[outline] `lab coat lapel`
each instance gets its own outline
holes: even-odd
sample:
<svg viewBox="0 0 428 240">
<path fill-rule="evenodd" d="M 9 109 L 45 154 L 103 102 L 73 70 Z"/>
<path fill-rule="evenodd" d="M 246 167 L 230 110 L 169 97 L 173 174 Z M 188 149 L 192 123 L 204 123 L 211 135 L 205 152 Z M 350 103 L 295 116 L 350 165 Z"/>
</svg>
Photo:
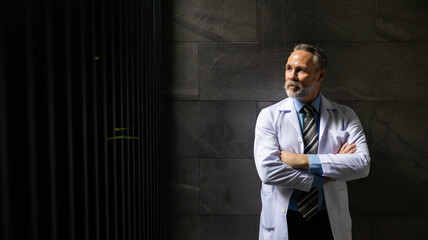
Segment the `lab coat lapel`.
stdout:
<svg viewBox="0 0 428 240">
<path fill-rule="evenodd" d="M 301 135 L 302 137 L 301 132 L 299 121 L 295 108 L 292 98 L 287 98 L 285 102 L 279 107 L 279 111 L 284 111 L 284 113 L 289 114 L 289 117 L 286 118 L 287 122 L 287 124 L 291 124 L 291 125 L 294 129 L 300 133 L 300 137 Z"/>
<path fill-rule="evenodd" d="M 294 144 L 286 145 L 290 147 L 289 151 L 299 152 L 303 153 L 303 149 L 302 132 L 300 126 L 299 121 L 292 98 L 287 98 L 284 102 L 284 103 L 280 105 L 278 109 L 282 114 L 286 114 L 284 118 L 285 123 L 284 125 L 286 129 L 285 130 L 281 132 L 287 133 L 287 137 L 290 142 L 294 142 Z"/>
</svg>

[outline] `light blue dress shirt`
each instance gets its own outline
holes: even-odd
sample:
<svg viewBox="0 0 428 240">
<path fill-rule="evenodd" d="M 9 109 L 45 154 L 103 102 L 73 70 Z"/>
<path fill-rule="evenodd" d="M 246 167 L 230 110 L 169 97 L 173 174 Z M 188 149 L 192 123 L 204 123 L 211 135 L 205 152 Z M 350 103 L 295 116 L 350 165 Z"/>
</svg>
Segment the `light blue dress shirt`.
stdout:
<svg viewBox="0 0 428 240">
<path fill-rule="evenodd" d="M 312 188 L 319 188 L 318 210 L 322 210 L 326 209 L 323 192 L 324 177 L 322 177 L 323 172 L 320 160 L 317 154 L 308 154 L 309 166 L 309 172 L 315 174 L 314 180 L 312 184 Z M 300 111 L 305 104 L 296 98 L 293 98 L 294 105 L 296 110 L 298 114 L 301 131 L 303 131 L 303 122 L 304 124 L 305 113 L 301 113 Z M 316 99 L 310 103 L 315 109 L 314 115 L 317 121 L 317 128 L 319 134 L 320 118 L 320 107 L 321 99 L 319 94 Z M 296 211 L 298 210 L 297 202 L 298 202 L 300 191 L 294 190 L 290 200 L 289 209 Z"/>
</svg>

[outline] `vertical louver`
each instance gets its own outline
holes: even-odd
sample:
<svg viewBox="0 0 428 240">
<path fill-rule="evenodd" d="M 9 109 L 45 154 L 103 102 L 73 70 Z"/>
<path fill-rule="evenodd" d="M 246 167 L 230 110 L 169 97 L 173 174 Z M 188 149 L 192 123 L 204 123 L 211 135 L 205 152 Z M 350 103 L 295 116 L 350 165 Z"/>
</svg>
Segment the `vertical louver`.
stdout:
<svg viewBox="0 0 428 240">
<path fill-rule="evenodd" d="M 68 0 L 22 1 L 16 0 L 1 4 L 0 75 L 0 179 L 1 239 L 68 239 L 72 240 L 91 239 L 161 239 L 162 211 L 162 109 L 160 66 L 160 0 L 131 0 L 127 1 L 111 0 Z"/>
</svg>

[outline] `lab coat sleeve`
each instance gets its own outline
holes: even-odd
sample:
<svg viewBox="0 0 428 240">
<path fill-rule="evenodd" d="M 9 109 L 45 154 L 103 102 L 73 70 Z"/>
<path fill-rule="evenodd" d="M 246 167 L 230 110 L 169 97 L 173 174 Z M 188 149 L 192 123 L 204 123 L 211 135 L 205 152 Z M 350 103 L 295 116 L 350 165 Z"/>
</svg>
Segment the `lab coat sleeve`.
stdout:
<svg viewBox="0 0 428 240">
<path fill-rule="evenodd" d="M 356 152 L 352 154 L 319 154 L 319 156 L 323 171 L 323 176 L 338 180 L 348 181 L 365 177 L 368 175 L 370 167 L 370 161 L 371 161 L 367 144 L 362 125 L 354 111 L 347 106 L 344 112 L 345 130 L 349 135 L 347 142 L 350 144 L 355 143 L 357 148 Z"/>
<path fill-rule="evenodd" d="M 294 169 L 281 161 L 279 156 L 280 154 L 280 150 L 277 138 L 274 121 L 271 112 L 264 109 L 260 113 L 256 123 L 255 134 L 254 152 L 256 168 L 261 179 L 264 184 L 275 185 L 279 185 L 301 190 L 304 191 L 309 191 L 312 185 L 314 178 L 314 174 L 310 173 L 305 170 Z"/>
</svg>

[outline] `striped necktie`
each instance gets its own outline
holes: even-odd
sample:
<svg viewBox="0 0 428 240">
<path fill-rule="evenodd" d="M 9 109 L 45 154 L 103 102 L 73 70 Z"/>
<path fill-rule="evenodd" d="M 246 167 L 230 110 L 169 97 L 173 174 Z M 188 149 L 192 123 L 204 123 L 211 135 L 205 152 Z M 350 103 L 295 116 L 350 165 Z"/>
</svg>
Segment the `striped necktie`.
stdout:
<svg viewBox="0 0 428 240">
<path fill-rule="evenodd" d="M 316 120 L 313 113 L 316 110 L 310 105 L 306 105 L 302 108 L 306 115 L 303 126 L 304 154 L 318 154 L 318 136 L 317 125 Z M 316 214 L 318 210 L 318 188 L 311 188 L 310 192 L 301 192 L 299 197 L 298 204 L 298 210 L 307 221 Z"/>
</svg>

